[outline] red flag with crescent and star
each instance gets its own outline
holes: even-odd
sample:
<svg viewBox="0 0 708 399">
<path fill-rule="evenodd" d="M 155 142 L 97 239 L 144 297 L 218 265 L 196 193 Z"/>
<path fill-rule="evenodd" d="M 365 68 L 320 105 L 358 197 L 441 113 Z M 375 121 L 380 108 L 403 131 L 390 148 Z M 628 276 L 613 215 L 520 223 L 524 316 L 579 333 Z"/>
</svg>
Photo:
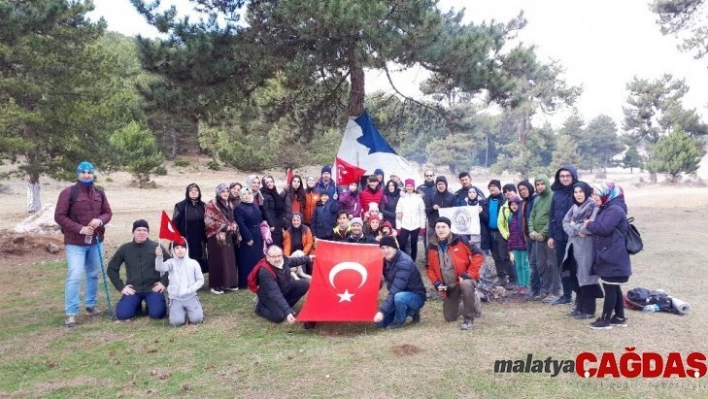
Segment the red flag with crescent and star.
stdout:
<svg viewBox="0 0 708 399">
<path fill-rule="evenodd" d="M 347 321 L 372 322 L 374 317 L 378 310 L 378 299 L 383 266 L 383 256 L 378 245 L 333 242 L 321 240 L 317 244 L 317 253 L 314 261 L 312 279 L 305 303 L 297 317 L 297 321 Z"/>
<path fill-rule="evenodd" d="M 366 174 L 366 170 L 358 167 L 354 165 L 348 163 L 337 157 L 335 161 L 336 171 L 336 179 L 337 185 L 348 185 L 352 183 L 358 183 L 361 178 Z"/>
<path fill-rule="evenodd" d="M 175 228 L 172 222 L 164 210 L 163 209 L 162 213 L 160 229 L 159 234 L 159 239 L 166 239 L 172 241 L 181 241 L 181 235 L 179 231 Z"/>
</svg>

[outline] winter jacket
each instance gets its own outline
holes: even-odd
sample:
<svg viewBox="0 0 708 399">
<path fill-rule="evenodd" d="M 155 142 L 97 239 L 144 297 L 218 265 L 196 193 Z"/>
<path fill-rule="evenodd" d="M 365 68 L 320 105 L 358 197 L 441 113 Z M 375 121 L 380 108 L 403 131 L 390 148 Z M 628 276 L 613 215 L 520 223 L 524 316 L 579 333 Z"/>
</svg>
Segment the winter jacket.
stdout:
<svg viewBox="0 0 708 399">
<path fill-rule="evenodd" d="M 303 212 L 304 223 L 311 226 L 313 216 L 316 209 L 317 205 L 320 201 L 318 194 L 311 190 L 309 190 L 306 195 L 304 206 L 304 214 Z"/>
<path fill-rule="evenodd" d="M 261 192 L 263 195 L 263 202 L 261 206 L 264 220 L 267 221 L 269 226 L 275 229 L 274 233 L 281 231 L 284 227 L 285 203 L 280 194 L 275 190 L 262 189 Z"/>
<path fill-rule="evenodd" d="M 360 194 L 359 196 L 361 208 L 361 214 L 363 215 L 369 211 L 369 205 L 372 203 L 380 204 L 382 198 L 384 194 L 383 190 L 379 187 L 376 191 L 373 191 L 367 186 Z"/>
<path fill-rule="evenodd" d="M 480 270 L 484 262 L 484 256 L 479 248 L 473 245 L 471 246 L 465 237 L 451 233 L 451 237 L 448 238 L 448 244 L 447 249 L 455 269 L 457 277 L 466 277 L 479 280 L 480 276 Z M 428 256 L 428 262 L 426 266 L 426 272 L 432 285 L 440 284 L 444 281 L 439 258 L 439 240 L 437 236 L 433 235 L 428 244 L 427 250 Z"/>
<path fill-rule="evenodd" d="M 535 187 L 527 180 L 523 180 L 518 183 L 517 187 L 520 193 L 520 187 L 524 186 L 528 189 L 529 193 L 529 197 L 524 199 L 523 197 L 520 205 L 520 209 L 522 213 L 522 221 L 524 237 L 528 239 L 528 223 L 530 216 L 535 200 L 537 196 L 535 192 Z"/>
<path fill-rule="evenodd" d="M 149 239 L 144 242 L 139 244 L 134 241 L 121 245 L 110 260 L 107 269 L 107 273 L 114 287 L 120 292 L 127 285 L 132 285 L 133 289 L 138 293 L 151 292 L 155 284 L 160 282 L 166 287 L 168 287 L 168 278 L 167 274 L 162 274 L 155 269 L 155 250 L 159 244 Z M 120 267 L 125 264 L 126 283 L 120 277 Z M 163 254 L 168 254 L 165 248 L 161 246 Z"/>
<path fill-rule="evenodd" d="M 347 238 L 351 232 L 351 228 L 349 226 L 343 234 L 340 230 L 338 226 L 336 226 L 332 229 L 333 233 L 332 240 L 335 241 L 342 242 L 346 241 Z"/>
<path fill-rule="evenodd" d="M 340 209 L 353 217 L 361 217 L 361 205 L 359 197 L 359 192 L 353 192 L 349 190 L 346 190 L 339 195 Z"/>
<path fill-rule="evenodd" d="M 334 181 L 330 179 L 328 183 L 329 184 L 325 184 L 320 177 L 317 182 L 315 186 L 315 188 L 319 190 L 320 193 L 326 191 L 329 195 L 330 199 L 334 199 L 334 195 L 337 191 L 337 187 Z"/>
<path fill-rule="evenodd" d="M 492 235 L 492 231 L 501 231 L 498 222 L 502 207 L 506 204 L 506 198 L 500 193 L 498 196 L 494 197 L 491 196 L 484 201 L 482 207 L 482 212 L 480 213 L 481 241 L 480 245 L 483 250 L 492 249 L 492 243 L 493 239 Z M 496 213 L 492 213 L 489 205 L 492 201 L 496 201 L 497 204 Z M 497 229 L 490 228 L 490 221 L 493 217 L 497 224 Z"/>
<path fill-rule="evenodd" d="M 339 209 L 339 203 L 331 198 L 329 198 L 325 204 L 320 201 L 317 205 L 313 218 L 311 227 L 315 236 L 320 239 L 332 239 L 333 235 L 333 229 L 337 224 L 337 216 Z"/>
<path fill-rule="evenodd" d="M 395 210 L 396 214 L 401 214 L 401 218 L 396 220 L 395 229 L 404 229 L 410 231 L 420 228 L 425 229 L 426 226 L 425 222 L 426 220 L 425 205 L 423 198 L 419 193 L 403 193 L 399 199 Z"/>
<path fill-rule="evenodd" d="M 436 189 L 436 185 L 434 181 L 429 182 L 431 183 L 425 182 L 417 187 L 416 190 L 417 192 L 422 193 L 423 198 L 424 202 L 427 202 L 430 197 L 435 193 Z"/>
<path fill-rule="evenodd" d="M 426 212 L 428 219 L 428 226 L 434 228 L 436 222 L 439 217 L 439 213 L 438 210 L 434 209 L 434 205 L 438 205 L 439 208 L 448 208 L 456 205 L 456 198 L 454 194 L 447 190 L 447 179 L 443 176 L 438 176 L 436 180 L 445 183 L 445 191 L 441 192 L 436 189 L 434 193 L 430 196 L 426 205 Z"/>
<path fill-rule="evenodd" d="M 521 211 L 520 209 L 514 214 L 508 209 L 507 223 L 508 229 L 506 230 L 509 234 L 504 238 L 508 240 L 507 246 L 509 250 L 526 250 L 526 242 L 523 231 L 523 225 Z"/>
<path fill-rule="evenodd" d="M 509 206 L 509 202 L 505 201 L 500 210 L 498 214 L 497 221 L 498 230 L 504 239 L 508 241 L 510 233 L 509 226 L 509 218 L 512 213 Z"/>
<path fill-rule="evenodd" d="M 92 184 L 88 186 L 78 182 L 73 186 L 67 187 L 59 195 L 56 205 L 54 219 L 64 232 L 64 245 L 78 245 L 80 246 L 91 245 L 84 242 L 85 236 L 80 233 L 81 229 L 89 224 L 91 220 L 97 218 L 102 221 L 102 225 L 98 227 L 95 231 L 102 243 L 103 242 L 105 226 L 112 218 L 112 212 L 105 194 L 101 195 Z M 72 187 L 75 187 L 77 194 L 73 204 L 70 203 Z M 96 244 L 94 239 L 91 244 Z"/>
<path fill-rule="evenodd" d="M 278 268 L 269 264 L 265 258 L 261 259 L 258 263 L 265 263 L 265 265 L 259 268 L 257 276 L 258 289 L 257 294 L 260 306 L 279 308 L 285 315 L 295 314 L 282 293 L 289 290 L 293 281 L 290 268 L 305 265 L 310 261 L 310 257 L 291 257 L 284 259 L 284 264 L 282 268 Z M 275 276 L 267 269 L 269 268 L 274 272 Z"/>
<path fill-rule="evenodd" d="M 350 233 L 343 241 L 348 243 L 369 244 L 378 244 L 378 242 L 374 236 L 368 234 L 362 233 L 362 235 L 357 237 L 353 236 L 354 235 Z"/>
<path fill-rule="evenodd" d="M 396 210 L 397 204 L 400 199 L 400 191 L 395 189 L 394 193 L 389 193 L 387 188 L 383 195 L 379 204 L 379 208 L 382 214 L 383 218 L 382 222 L 389 222 L 392 226 L 396 224 Z"/>
<path fill-rule="evenodd" d="M 418 295 L 420 299 L 424 302 L 426 301 L 426 291 L 419 271 L 415 263 L 409 255 L 399 250 L 394 257 L 390 261 L 384 259 L 383 277 L 386 284 L 388 294 L 379 307 L 379 311 L 385 314 L 395 311 L 394 298 L 397 292 L 412 292 Z"/>
<path fill-rule="evenodd" d="M 566 214 L 563 220 L 563 228 L 568 236 L 568 241 L 562 265 L 567 265 L 566 260 L 570 256 L 572 247 L 572 254 L 577 266 L 576 276 L 578 281 L 578 285 L 582 287 L 599 283 L 596 276 L 591 275 L 592 266 L 595 254 L 594 247 L 594 239 L 589 231 L 583 227 L 583 222 L 591 216 L 596 205 L 592 198 L 588 198 L 582 206 L 574 205 Z M 585 237 L 578 236 L 580 232 L 584 233 Z M 577 213 L 574 218 L 574 213 Z"/>
<path fill-rule="evenodd" d="M 314 241 L 311 229 L 305 225 L 301 225 L 299 229 L 301 235 L 302 251 L 306 254 L 304 255 L 309 255 L 312 249 Z M 283 250 L 285 256 L 289 256 L 294 251 L 291 247 L 293 242 L 293 235 L 297 233 L 293 227 L 291 227 L 284 231 Z"/>
<path fill-rule="evenodd" d="M 629 277 L 632 273 L 630 258 L 627 251 L 624 237 L 628 231 L 627 208 L 624 197 L 617 197 L 602 205 L 595 219 L 587 225 L 587 230 L 591 232 L 594 238 L 595 252 L 593 268 L 595 273 L 602 278 L 607 277 Z"/>
<path fill-rule="evenodd" d="M 162 273 L 168 273 L 169 286 L 167 288 L 168 294 L 170 299 L 189 299 L 197 295 L 197 290 L 203 286 L 204 282 L 204 278 L 199 263 L 189 257 L 189 249 L 187 246 L 187 251 L 185 257 L 181 259 L 176 257 L 163 261 L 163 257 L 155 257 L 155 270 Z"/>
<path fill-rule="evenodd" d="M 477 187 L 473 185 L 472 186 L 465 188 L 461 188 L 455 192 L 455 195 L 459 203 L 467 202 L 469 198 L 468 193 L 470 188 L 474 188 L 477 193 L 477 201 L 483 201 L 485 200 L 485 196 L 483 192 Z"/>
<path fill-rule="evenodd" d="M 306 199 L 304 194 L 302 198 L 298 198 L 296 193 L 290 192 L 292 191 L 285 189 L 280 195 L 284 202 L 283 225 L 285 227 L 289 227 L 292 222 L 292 217 L 295 212 L 302 214 L 304 219 L 305 207 L 305 201 Z"/>
<path fill-rule="evenodd" d="M 558 241 L 567 241 L 568 237 L 563 228 L 563 219 L 568 211 L 573 205 L 573 186 L 578 180 L 577 172 L 575 168 L 571 166 L 565 166 L 556 171 L 555 180 L 551 187 L 553 193 L 550 208 L 548 237 Z M 563 186 L 560 181 L 560 173 L 565 170 L 572 174 L 572 182 L 567 186 Z"/>
<path fill-rule="evenodd" d="M 529 233 L 536 232 L 540 234 L 544 237 L 548 237 L 548 230 L 550 207 L 552 199 L 552 192 L 550 186 L 550 182 L 548 178 L 545 174 L 541 174 L 536 177 L 535 181 L 544 181 L 546 185 L 545 191 L 537 196 L 530 214 L 528 222 Z"/>
</svg>

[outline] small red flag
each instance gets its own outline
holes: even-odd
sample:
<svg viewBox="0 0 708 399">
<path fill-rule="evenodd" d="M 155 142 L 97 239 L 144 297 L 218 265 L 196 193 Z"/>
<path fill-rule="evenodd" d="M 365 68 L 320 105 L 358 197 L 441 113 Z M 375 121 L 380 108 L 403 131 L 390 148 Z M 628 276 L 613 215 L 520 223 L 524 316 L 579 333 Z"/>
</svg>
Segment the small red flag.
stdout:
<svg viewBox="0 0 708 399">
<path fill-rule="evenodd" d="M 181 241 L 181 235 L 177 229 L 176 229 L 168 216 L 164 210 L 162 211 L 161 224 L 159 234 L 159 238 L 168 240 L 173 241 Z"/>
<path fill-rule="evenodd" d="M 315 258 L 311 283 L 305 303 L 297 317 L 298 321 L 353 321 L 372 322 L 378 308 L 378 299 L 383 266 L 383 257 L 378 245 L 342 243 L 320 240 L 317 245 L 317 254 Z"/>
<path fill-rule="evenodd" d="M 288 168 L 286 174 L 286 185 L 289 187 L 292 181 L 293 177 L 293 170 L 290 168 Z"/>
<path fill-rule="evenodd" d="M 336 160 L 336 181 L 338 185 L 348 185 L 352 183 L 358 183 L 361 178 L 366 174 L 366 170 L 358 167 L 354 165 L 348 163 L 337 157 Z"/>
</svg>

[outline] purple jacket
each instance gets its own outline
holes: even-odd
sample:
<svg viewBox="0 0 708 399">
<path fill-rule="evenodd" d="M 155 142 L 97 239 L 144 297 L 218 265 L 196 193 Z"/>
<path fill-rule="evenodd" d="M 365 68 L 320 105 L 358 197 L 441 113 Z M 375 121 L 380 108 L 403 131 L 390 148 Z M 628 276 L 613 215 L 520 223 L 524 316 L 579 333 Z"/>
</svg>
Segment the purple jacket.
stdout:
<svg viewBox="0 0 708 399">
<path fill-rule="evenodd" d="M 587 225 L 587 230 L 593 234 L 595 249 L 593 268 L 594 273 L 600 277 L 629 277 L 632 273 L 631 263 L 626 247 L 625 241 L 622 235 L 626 235 L 628 229 L 626 204 L 623 197 L 618 197 L 603 204 L 595 220 Z"/>
<path fill-rule="evenodd" d="M 361 217 L 361 205 L 359 201 L 359 196 L 358 192 L 354 193 L 347 189 L 346 191 L 342 192 L 339 196 L 340 210 L 346 211 L 348 215 L 352 215 L 354 217 Z"/>
<path fill-rule="evenodd" d="M 523 227 L 521 221 L 521 211 L 519 210 L 514 214 L 510 215 L 510 218 L 508 224 L 509 232 L 509 236 L 507 245 L 509 250 L 526 250 L 526 244 L 524 236 Z"/>
</svg>

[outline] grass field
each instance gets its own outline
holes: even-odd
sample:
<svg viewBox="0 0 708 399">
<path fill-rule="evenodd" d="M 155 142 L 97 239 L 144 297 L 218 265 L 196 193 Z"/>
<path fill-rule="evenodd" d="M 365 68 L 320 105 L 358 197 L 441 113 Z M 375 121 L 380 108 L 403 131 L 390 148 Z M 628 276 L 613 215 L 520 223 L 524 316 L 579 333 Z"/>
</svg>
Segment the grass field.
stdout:
<svg viewBox="0 0 708 399">
<path fill-rule="evenodd" d="M 573 374 L 494 374 L 494 360 L 523 359 L 530 353 L 537 359 L 573 360 L 580 352 L 623 354 L 626 347 L 636 347 L 636 353 L 708 352 L 705 335 L 707 330 L 704 250 L 708 235 L 708 188 L 626 187 L 630 211 L 645 239 L 645 251 L 633 258 L 634 274 L 628 287 L 662 288 L 693 305 L 692 315 L 650 314 L 628 311 L 629 328 L 600 331 L 589 330 L 583 323 L 565 316 L 570 306 L 554 307 L 537 303 L 486 304 L 473 332 L 461 332 L 458 324 L 442 321 L 442 302 L 429 300 L 422 312 L 422 324 L 395 331 L 380 331 L 367 324 L 320 324 L 316 330 L 304 330 L 298 325 L 274 325 L 253 315 L 250 292 L 236 292 L 218 296 L 201 292 L 206 318 L 204 325 L 176 328 L 143 318 L 127 324 L 101 319 L 81 318 L 78 328 L 63 329 L 63 288 L 66 266 L 62 260 L 28 264 L 16 259 L 0 262 L 0 398 L 49 397 L 93 397 L 384 398 L 538 398 L 655 398 L 708 397 L 708 379 L 584 380 Z M 137 212 L 149 212 L 155 224 L 164 203 L 174 203 L 184 194 L 180 184 L 161 190 L 148 191 Z M 129 238 L 124 230 L 137 211 L 120 206 L 132 196 L 130 192 L 107 191 L 117 211 L 116 230 L 108 230 L 112 237 Z M 119 242 L 116 238 L 107 248 L 108 257 Z M 98 298 L 105 308 L 105 296 L 101 287 Z M 109 286 L 114 304 L 119 294 Z"/>
</svg>

